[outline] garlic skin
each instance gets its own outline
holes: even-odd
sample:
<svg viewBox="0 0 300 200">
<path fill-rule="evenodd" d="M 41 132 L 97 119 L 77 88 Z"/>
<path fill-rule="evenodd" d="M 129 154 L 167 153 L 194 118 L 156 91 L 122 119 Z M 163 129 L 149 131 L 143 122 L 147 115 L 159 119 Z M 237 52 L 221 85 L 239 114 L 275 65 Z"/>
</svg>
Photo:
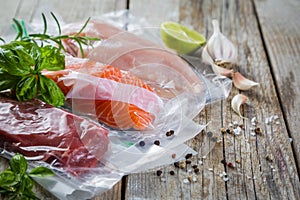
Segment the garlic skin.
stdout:
<svg viewBox="0 0 300 200">
<path fill-rule="evenodd" d="M 246 78 L 238 72 L 237 72 L 233 74 L 233 78 L 232 78 L 234 86 L 239 89 L 242 90 L 248 90 L 253 87 L 259 85 L 259 83 L 253 81 Z"/>
<path fill-rule="evenodd" d="M 248 102 L 249 100 L 250 99 L 246 96 L 242 94 L 238 94 L 234 96 L 231 102 L 231 106 L 234 111 L 242 118 L 247 118 L 245 117 L 244 117 L 241 115 L 240 108 L 241 105 Z"/>
<path fill-rule="evenodd" d="M 233 70 L 228 70 L 223 67 L 237 62 L 237 51 L 235 47 L 231 41 L 229 40 L 220 32 L 219 23 L 217 20 L 212 20 L 213 28 L 213 34 L 208 41 L 202 52 L 202 58 L 203 62 L 204 62 L 211 65 L 214 72 L 219 75 L 223 75 L 229 77 L 231 77 L 233 73 Z M 224 68 L 222 69 L 219 68 Z"/>
<path fill-rule="evenodd" d="M 212 64 L 212 70 L 213 70 L 215 74 L 224 76 L 229 77 L 227 78 L 233 77 L 234 72 L 231 68 L 231 70 L 223 68 L 224 67 L 220 67 L 214 64 Z"/>
</svg>

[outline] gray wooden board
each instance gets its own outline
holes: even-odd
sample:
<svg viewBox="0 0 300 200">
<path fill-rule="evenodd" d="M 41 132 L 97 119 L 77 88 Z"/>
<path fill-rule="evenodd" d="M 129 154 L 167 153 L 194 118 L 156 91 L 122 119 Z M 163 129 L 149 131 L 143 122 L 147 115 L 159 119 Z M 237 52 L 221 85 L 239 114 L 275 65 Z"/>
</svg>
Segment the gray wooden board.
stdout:
<svg viewBox="0 0 300 200">
<path fill-rule="evenodd" d="M 188 184 L 183 183 L 189 173 L 179 171 L 175 178 L 167 174 L 170 169 L 174 169 L 173 166 L 163 168 L 166 177 L 161 181 L 159 177 L 155 177 L 155 171 L 128 176 L 128 181 L 126 193 L 126 199 L 146 198 L 165 199 L 262 199 L 283 199 L 287 197 L 294 199 L 299 199 L 299 180 L 287 129 L 285 125 L 281 108 L 276 92 L 272 75 L 263 44 L 255 10 L 251 1 L 187 1 L 174 2 L 165 2 L 165 6 L 160 6 L 160 1 L 151 1 L 151 8 L 158 13 L 158 17 L 146 18 L 155 25 L 167 20 L 174 20 L 190 26 L 209 37 L 212 33 L 211 20 L 218 19 L 221 25 L 221 29 L 228 38 L 234 42 L 238 48 L 238 62 L 235 71 L 239 71 L 248 78 L 260 83 L 260 86 L 243 93 L 249 97 L 251 104 L 244 107 L 244 115 L 250 118 L 243 120 L 230 109 L 230 101 L 234 95 L 240 93 L 235 87 L 227 100 L 208 106 L 199 116 L 199 122 L 209 123 L 206 130 L 218 134 L 222 127 L 229 128 L 229 123 L 236 122 L 245 128 L 238 137 L 226 133 L 222 138 L 222 144 L 216 146 L 204 161 L 201 167 L 201 174 L 196 183 Z M 131 12 L 142 13 L 149 12 L 143 7 L 148 2 L 139 0 L 140 1 L 130 1 Z M 188 143 L 201 153 L 200 135 Z M 259 127 L 263 130 L 261 135 L 251 136 L 254 127 Z M 276 122 L 266 123 L 266 119 L 278 115 Z M 224 170 L 227 174 L 229 179 L 226 183 L 220 175 Z M 234 168 L 221 164 L 222 159 L 232 163 Z M 176 19 L 173 8 L 179 8 L 178 20 Z M 251 121 L 252 117 L 258 118 L 255 126 Z M 166 185 L 173 190 L 170 194 Z M 171 9 L 165 10 L 166 6 Z M 196 159 L 200 159 L 199 155 Z"/>
<path fill-rule="evenodd" d="M 300 119 L 299 112 L 300 114 L 300 65 L 299 67 L 300 59 L 300 50 L 299 46 L 300 40 L 300 21 L 298 20 L 300 17 L 300 2 L 291 0 L 284 1 L 276 0 L 259 1 L 255 0 L 255 5 L 268 55 L 276 86 L 279 93 L 280 100 L 287 127 L 289 131 L 290 136 L 293 141 L 292 143 L 295 150 L 295 154 L 299 167 L 300 161 L 300 146 L 298 145 L 300 141 L 299 135 L 300 125 L 299 123 Z"/>
<path fill-rule="evenodd" d="M 299 139 L 297 135 L 299 131 L 299 83 L 300 69 L 298 65 L 300 49 L 299 28 L 299 2 L 295 0 L 279 1 L 281 0 L 225 1 L 168 0 L 162 1 L 131 0 L 129 7 L 133 15 L 144 18 L 153 26 L 158 27 L 161 22 L 169 20 L 178 21 L 200 32 L 209 38 L 212 33 L 211 19 L 216 19 L 220 21 L 221 31 L 238 47 L 238 63 L 234 69 L 248 78 L 260 83 L 260 85 L 244 93 L 233 87 L 229 99 L 207 106 L 194 121 L 209 125 L 197 136 L 187 143 L 200 154 L 192 158 L 192 164 L 198 164 L 199 173 L 189 172 L 190 166 L 185 170 L 175 168 L 171 165 L 128 176 L 124 186 L 120 182 L 110 190 L 93 199 L 122 199 L 121 189 L 125 192 L 124 199 L 287 199 L 300 199 L 299 192 L 299 178 L 296 167 L 299 163 Z M 81 20 L 110 11 L 126 8 L 126 1 L 92 0 L 52 1 L 51 6 L 44 0 L 13 0 L 7 1 L 1 0 L 0 25 L 0 34 L 5 29 L 8 21 L 13 17 L 31 20 L 37 12 L 35 8 L 45 6 L 54 7 L 61 17 L 67 22 Z M 234 94 L 242 93 L 248 96 L 251 103 L 242 107 L 243 114 L 249 119 L 242 119 L 235 114 L 230 107 L 230 102 Z M 207 141 L 201 136 L 210 132 L 220 140 L 208 155 L 204 156 Z M 240 135 L 224 134 L 219 133 L 221 128 L 230 128 L 228 124 L 236 122 L 244 127 Z M 40 199 L 56 199 L 51 195 L 38 186 L 34 188 Z M 252 132 L 255 127 L 261 127 L 262 134 L 253 136 Z M 197 178 L 196 182 L 188 183 L 184 182 L 189 176 Z M 1 158 L 0 163 L 1 170 L 7 166 L 7 162 Z M 234 167 L 230 167 L 221 163 L 222 159 L 232 163 Z M 164 172 L 162 179 L 154 173 L 159 169 Z M 228 181 L 224 181 L 223 171 L 227 173 Z M 268 122 L 271 117 L 277 115 L 278 119 Z M 251 120 L 254 116 L 258 120 L 254 125 Z M 290 142 L 290 136 L 293 140 L 294 153 Z M 172 169 L 176 175 L 168 174 Z"/>
</svg>

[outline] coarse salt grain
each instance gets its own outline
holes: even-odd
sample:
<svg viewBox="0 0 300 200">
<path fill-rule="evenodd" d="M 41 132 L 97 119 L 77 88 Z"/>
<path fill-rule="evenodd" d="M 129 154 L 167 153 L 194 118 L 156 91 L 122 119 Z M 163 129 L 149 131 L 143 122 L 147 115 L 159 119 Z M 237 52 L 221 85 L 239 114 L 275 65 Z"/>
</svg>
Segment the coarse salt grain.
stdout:
<svg viewBox="0 0 300 200">
<path fill-rule="evenodd" d="M 188 182 L 189 184 L 189 181 L 186 177 L 184 180 L 183 178 L 183 183 L 187 184 Z"/>
<path fill-rule="evenodd" d="M 219 174 L 220 177 L 227 176 L 227 173 L 224 171 L 223 173 Z"/>
<path fill-rule="evenodd" d="M 213 168 L 208 168 L 208 170 L 212 172 L 213 170 Z"/>
<path fill-rule="evenodd" d="M 198 161 L 199 165 L 203 165 L 203 161 L 201 160 Z"/>
<path fill-rule="evenodd" d="M 197 177 L 195 176 L 192 177 L 193 182 L 197 182 Z"/>
<path fill-rule="evenodd" d="M 254 117 L 251 119 L 251 123 L 256 123 L 256 117 Z"/>
<path fill-rule="evenodd" d="M 223 179 L 226 183 L 229 179 L 228 177 L 224 177 Z"/>
<path fill-rule="evenodd" d="M 233 129 L 235 135 L 240 135 L 240 134 L 242 130 L 239 126 L 237 128 Z"/>
</svg>

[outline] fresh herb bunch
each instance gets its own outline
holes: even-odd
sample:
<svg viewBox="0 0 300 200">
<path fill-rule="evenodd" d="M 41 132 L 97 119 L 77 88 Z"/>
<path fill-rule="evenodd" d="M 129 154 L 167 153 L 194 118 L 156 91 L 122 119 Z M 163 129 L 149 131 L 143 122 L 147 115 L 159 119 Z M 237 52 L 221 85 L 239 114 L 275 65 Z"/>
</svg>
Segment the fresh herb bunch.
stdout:
<svg viewBox="0 0 300 200">
<path fill-rule="evenodd" d="M 46 177 L 55 175 L 51 170 L 45 167 L 41 166 L 37 167 L 33 169 L 28 173 L 27 172 L 28 165 L 26 160 L 23 155 L 19 154 L 15 154 L 10 161 L 9 166 L 6 170 L 0 173 L 0 193 L 6 196 L 10 199 L 19 199 L 26 200 L 39 199 L 35 195 L 32 190 L 34 185 L 33 177 Z"/>
<path fill-rule="evenodd" d="M 89 18 L 78 33 L 72 36 L 65 35 L 61 35 L 61 28 L 57 19 L 53 13 L 50 13 L 56 22 L 59 30 L 58 36 L 54 36 L 47 34 L 47 23 L 45 15 L 42 14 L 44 25 L 43 33 L 39 34 L 28 34 L 25 26 L 22 20 L 22 24 L 18 20 L 13 19 L 18 32 L 16 39 L 8 44 L 0 45 L 0 92 L 9 89 L 15 93 L 18 100 L 23 101 L 29 100 L 37 97 L 50 104 L 56 106 L 60 106 L 64 105 L 64 95 L 55 82 L 41 74 L 42 70 L 55 71 L 65 69 L 65 55 L 60 51 L 65 49 L 61 41 L 68 38 L 74 40 L 78 43 L 83 56 L 83 51 L 82 44 L 87 45 L 91 45 L 91 41 L 98 40 L 97 38 L 79 36 L 84 29 L 89 21 Z M 53 42 L 57 44 L 57 47 L 48 43 Z"/>
<path fill-rule="evenodd" d="M 55 106 L 62 106 L 64 103 L 64 95 L 54 81 L 41 74 L 42 69 L 54 71 L 64 69 L 65 65 L 65 58 L 58 48 L 50 45 L 40 47 L 35 43 L 28 41 L 14 41 L 0 47 L 0 91 L 9 89 L 15 92 L 16 96 L 19 101 L 26 101 L 38 96 L 42 100 Z"/>
<path fill-rule="evenodd" d="M 56 24 L 58 28 L 58 35 L 54 36 L 47 34 L 47 21 L 45 16 L 42 12 L 42 17 L 44 26 L 43 33 L 39 33 L 29 34 L 27 33 L 26 28 L 23 21 L 20 23 L 17 19 L 13 19 L 18 32 L 18 33 L 15 40 L 30 40 L 36 43 L 38 41 L 42 42 L 42 46 L 44 42 L 48 42 L 46 43 L 52 42 L 56 43 L 58 45 L 59 49 L 63 49 L 65 52 L 65 49 L 62 43 L 62 40 L 66 39 L 70 39 L 76 41 L 78 44 L 82 57 L 84 57 L 84 51 L 82 45 L 92 46 L 92 41 L 97 41 L 101 40 L 99 38 L 84 36 L 81 35 L 82 31 L 86 28 L 87 25 L 90 20 L 90 18 L 88 18 L 80 30 L 76 34 L 72 35 L 62 35 L 61 32 L 61 27 L 59 22 L 56 16 L 51 12 L 51 15 L 56 23 Z"/>
</svg>

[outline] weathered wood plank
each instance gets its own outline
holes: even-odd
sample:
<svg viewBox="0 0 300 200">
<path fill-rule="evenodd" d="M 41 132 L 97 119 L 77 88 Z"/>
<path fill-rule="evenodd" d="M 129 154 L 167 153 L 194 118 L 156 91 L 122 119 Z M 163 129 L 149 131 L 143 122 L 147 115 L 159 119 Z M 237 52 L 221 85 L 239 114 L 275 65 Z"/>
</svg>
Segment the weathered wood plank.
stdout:
<svg viewBox="0 0 300 200">
<path fill-rule="evenodd" d="M 223 29 L 224 33 L 231 36 L 233 41 L 237 41 L 239 53 L 238 71 L 250 78 L 260 83 L 260 86 L 244 93 L 251 98 L 252 106 L 245 110 L 245 113 L 250 119 L 244 121 L 245 131 L 243 137 L 238 137 L 226 136 L 225 146 L 226 158 L 234 162 L 234 155 L 239 152 L 239 145 L 242 157 L 241 160 L 245 166 L 241 169 L 235 167 L 235 172 L 241 170 L 245 178 L 243 182 L 245 190 L 240 193 L 236 193 L 240 188 L 240 183 L 228 181 L 228 197 L 234 197 L 239 196 L 240 199 L 249 198 L 249 199 L 258 198 L 282 199 L 288 196 L 292 199 L 299 199 L 299 182 L 295 163 L 292 150 L 289 141 L 288 133 L 283 121 L 280 105 L 277 99 L 271 74 L 263 47 L 253 5 L 248 1 L 239 1 L 239 4 L 225 4 L 223 10 L 224 14 L 222 18 Z M 263 130 L 262 135 L 255 138 L 250 134 L 253 126 L 250 120 L 255 115 L 258 121 L 257 125 Z M 276 114 L 280 117 L 277 122 L 266 123 L 266 121 Z M 267 160 L 266 157 L 272 157 L 273 162 Z M 234 88 L 232 95 L 238 93 Z M 234 119 L 236 115 L 232 114 L 233 121 L 239 119 Z M 237 143 L 239 139 L 243 143 Z M 236 174 L 228 174 L 234 177 Z M 226 108 L 229 109 L 229 103 Z M 230 32 L 226 32 L 229 28 Z"/>
<path fill-rule="evenodd" d="M 222 117 L 221 112 L 222 103 L 217 103 L 212 106 L 208 106 L 200 115 L 196 120 L 203 124 L 210 122 L 205 130 L 192 140 L 188 142 L 190 146 L 199 152 L 199 155 L 194 157 L 191 164 L 187 166 L 187 170 L 177 169 L 172 165 L 163 168 L 159 168 L 147 173 L 132 174 L 128 176 L 128 182 L 126 190 L 126 199 L 148 198 L 153 199 L 226 199 L 225 185 L 223 178 L 219 178 L 219 174 L 224 172 L 224 166 L 220 163 L 223 158 L 223 152 L 221 143 L 210 154 L 206 155 L 208 146 L 207 141 L 202 135 L 210 131 L 215 135 L 211 137 L 220 137 L 220 133 L 219 128 L 222 127 Z M 203 23 L 204 18 L 199 16 L 205 15 L 210 16 L 205 9 L 209 2 L 204 2 L 203 4 L 199 1 L 164 1 L 163 6 L 160 1 L 152 1 L 130 0 L 130 11 L 137 17 L 141 17 L 146 16 L 146 20 L 153 26 L 158 26 L 164 21 L 170 20 L 179 21 L 187 26 L 191 26 L 195 29 L 204 34 L 206 33 L 206 29 Z M 161 169 L 164 173 L 162 180 L 154 174 L 157 169 Z M 192 165 L 197 165 L 200 170 L 198 174 L 189 171 Z M 198 181 L 190 183 L 185 183 L 184 179 L 189 177 L 195 177 Z M 170 170 L 174 170 L 176 175 L 172 176 L 169 173 Z M 191 23 L 192 18 L 201 18 Z M 154 10 L 156 14 L 153 15 Z"/>
<path fill-rule="evenodd" d="M 294 148 L 298 166 L 300 165 L 300 145 L 299 147 L 300 139 L 299 135 L 300 125 L 299 123 L 300 119 L 299 112 L 300 114 L 300 87 L 299 89 L 300 81 L 300 69 L 299 65 L 300 61 L 300 50 L 299 46 L 300 42 L 300 21 L 298 20 L 300 17 L 300 2 L 295 0 L 279 1 L 281 0 L 269 1 L 271 0 L 264 1 L 254 0 L 262 32 L 275 79 L 284 113 L 285 119 L 290 136 L 293 140 L 292 144 Z"/>
<path fill-rule="evenodd" d="M 50 2 L 45 0 L 28 0 L 24 1 L 20 0 L 19 1 L 15 0 L 7 1 L 1 0 L 0 2 L 1 6 L 0 11 L 0 33 L 1 33 L 3 26 L 8 23 L 13 17 L 23 19 L 29 23 L 34 17 L 40 17 L 39 11 L 54 11 L 66 22 L 72 22 L 76 21 L 85 20 L 91 16 L 97 16 L 107 12 L 111 12 L 116 10 L 125 9 L 126 7 L 126 0 L 114 0 L 116 1 L 106 0 L 97 1 L 95 0 L 69 0 L 63 1 L 55 0 Z M 92 199 L 96 200 L 117 200 L 121 199 L 121 181 L 110 190 Z M 34 189 L 34 191 L 39 198 L 42 199 L 55 200 L 56 198 L 44 189 L 37 185 Z M 7 167 L 8 163 L 4 158 L 0 158 L 0 169 L 1 171 Z"/>
<path fill-rule="evenodd" d="M 162 2 L 160 2 L 156 0 L 152 1 L 140 0 L 130 0 L 130 3 L 129 8 L 131 13 L 135 16 L 137 16 L 143 18 L 153 26 L 158 28 L 162 21 L 172 20 L 177 21 L 179 16 L 179 0 L 165 0 Z"/>
<path fill-rule="evenodd" d="M 222 31 L 237 45 L 239 53 L 236 71 L 239 71 L 250 79 L 260 82 L 260 86 L 244 93 L 250 97 L 251 106 L 244 107 L 244 114 L 250 118 L 242 121 L 230 108 L 230 101 L 239 91 L 234 88 L 228 100 L 208 107 L 200 116 L 199 121 L 204 122 L 211 121 L 206 130 L 217 134 L 222 127 L 229 128 L 234 121 L 245 127 L 237 137 L 226 133 L 223 137 L 223 145 L 216 146 L 204 162 L 204 165 L 200 172 L 202 176 L 199 181 L 203 187 L 199 187 L 195 184 L 190 186 L 182 185 L 182 173 L 178 174 L 176 178 L 166 178 L 167 183 L 159 181 L 152 172 L 128 176 L 128 183 L 126 193 L 126 199 L 132 199 L 146 197 L 153 197 L 157 199 L 191 199 L 195 197 L 201 199 L 220 199 L 224 198 L 233 199 L 282 199 L 288 197 L 294 199 L 299 199 L 299 179 L 289 139 L 287 128 L 284 123 L 283 116 L 279 102 L 277 98 L 271 73 L 263 46 L 255 11 L 251 1 L 211 1 L 194 1 L 182 0 L 179 7 L 180 11 L 178 21 L 186 25 L 190 25 L 200 32 L 206 32 L 207 37 L 211 35 L 211 19 L 217 18 L 220 22 Z M 138 1 L 131 1 L 130 7 L 133 13 L 140 13 L 149 12 L 143 7 L 148 2 Z M 164 17 L 156 19 L 146 18 L 151 23 L 152 21 L 156 25 L 165 20 L 169 20 L 167 16 L 173 16 L 165 11 Z M 188 144 L 197 149 L 201 144 L 197 137 Z M 219 175 L 223 170 L 227 172 L 229 181 L 225 183 Z M 252 136 L 254 127 L 259 127 L 263 130 L 261 135 Z M 152 1 L 151 10 L 161 11 L 160 4 Z M 234 168 L 221 164 L 220 160 L 225 159 L 233 164 Z M 278 115 L 278 119 L 272 121 L 271 123 L 267 122 L 271 117 Z M 209 177 L 208 166 L 213 170 L 212 177 Z M 169 185 L 173 192 L 166 190 L 165 185 Z M 254 117 L 258 118 L 256 123 L 250 120 Z M 162 169 L 167 173 L 171 166 Z M 181 187 L 174 187 L 177 183 Z M 193 190 L 194 186 L 198 191 Z"/>
</svg>

